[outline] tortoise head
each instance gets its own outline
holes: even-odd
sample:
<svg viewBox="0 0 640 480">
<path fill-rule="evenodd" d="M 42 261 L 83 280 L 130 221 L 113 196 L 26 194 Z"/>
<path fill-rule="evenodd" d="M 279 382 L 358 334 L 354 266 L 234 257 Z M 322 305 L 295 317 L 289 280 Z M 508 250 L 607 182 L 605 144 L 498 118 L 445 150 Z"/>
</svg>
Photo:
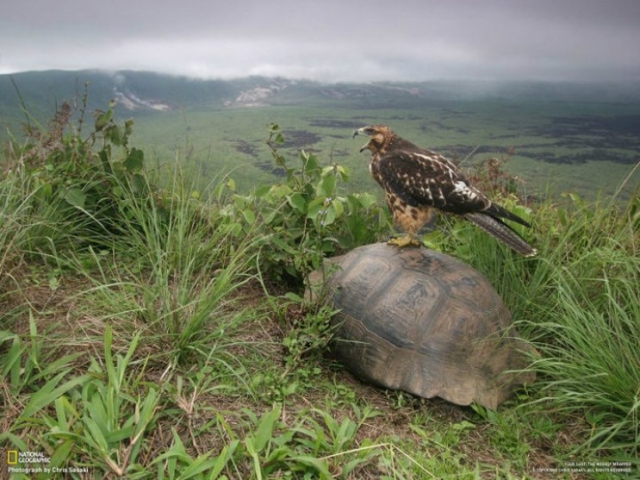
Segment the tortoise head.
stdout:
<svg viewBox="0 0 640 480">
<path fill-rule="evenodd" d="M 359 135 L 369 137 L 370 140 L 360 149 L 360 153 L 366 149 L 369 149 L 373 154 L 384 150 L 389 144 L 394 136 L 394 134 L 389 127 L 382 125 L 371 125 L 356 129 L 352 137 L 354 138 Z"/>
</svg>

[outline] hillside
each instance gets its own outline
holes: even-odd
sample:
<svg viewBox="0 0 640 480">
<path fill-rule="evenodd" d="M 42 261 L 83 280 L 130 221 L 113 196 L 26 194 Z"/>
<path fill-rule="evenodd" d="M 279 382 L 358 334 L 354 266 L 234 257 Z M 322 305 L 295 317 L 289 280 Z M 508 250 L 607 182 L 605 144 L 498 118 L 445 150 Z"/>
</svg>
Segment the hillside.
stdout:
<svg viewBox="0 0 640 480">
<path fill-rule="evenodd" d="M 65 99 L 80 107 L 88 83 L 87 111 L 104 110 L 114 99 L 116 116 L 136 119 L 136 141 L 147 148 L 159 163 L 173 162 L 177 158 L 193 164 L 207 178 L 214 172 L 234 173 L 241 190 L 274 178 L 274 169 L 264 143 L 266 125 L 274 121 L 284 127 L 286 153 L 295 157 L 301 148 L 316 153 L 327 161 L 339 161 L 353 169 L 355 187 L 372 187 L 362 158 L 349 135 L 354 128 L 370 123 L 387 123 L 405 138 L 470 164 L 492 157 L 510 158 L 506 168 L 525 182 L 533 193 L 546 195 L 574 191 L 592 198 L 600 191 L 612 195 L 640 157 L 640 90 L 633 85 L 457 82 L 330 84 L 281 78 L 252 77 L 230 80 L 200 80 L 145 72 L 49 71 L 0 76 L 0 144 L 10 135 L 21 136 L 20 123 L 28 119 L 20 106 L 23 101 L 31 121 L 46 122 Z M 637 173 L 627 181 L 631 192 L 640 181 Z"/>
<path fill-rule="evenodd" d="M 590 202 L 571 195 L 566 208 L 550 200 L 527 206 L 519 204 L 522 192 L 494 161 L 474 179 L 493 198 L 534 225 L 522 233 L 539 251 L 538 257 L 520 257 L 463 219 L 439 220 L 436 231 L 423 235 L 425 245 L 470 264 L 485 276 L 503 300 L 522 338 L 538 352 L 526 368 L 538 378 L 494 410 L 475 404 L 464 406 L 371 386 L 350 374 L 331 349 L 333 307 L 304 299 L 305 280 L 329 257 L 386 239 L 393 232 L 385 205 L 368 191 L 347 192 L 350 171 L 342 166 L 324 169 L 319 157 L 305 153 L 294 159 L 283 157 L 280 128 L 270 125 L 267 146 L 272 162 L 288 174 L 240 195 L 231 179 L 221 178 L 200 190 L 201 175 L 186 161 L 160 171 L 135 141 L 133 122 L 116 120 L 109 109 L 84 125 L 81 138 L 63 108 L 45 133 L 34 128 L 29 140 L 6 149 L 6 167 L 0 181 L 0 443 L 10 454 L 0 456 L 0 478 L 44 478 L 52 471 L 69 478 L 194 479 L 274 479 L 289 478 L 348 479 L 526 479 L 569 478 L 577 480 L 638 477 L 640 445 L 638 426 L 640 283 L 640 196 L 619 204 L 613 198 Z M 380 281 L 390 293 L 425 295 L 448 314 L 454 329 L 434 333 L 463 358 L 477 348 L 464 342 L 465 306 L 444 302 L 438 292 L 417 284 L 404 291 L 385 278 Z M 473 277 L 441 272 L 442 288 L 472 289 Z M 337 295 L 365 295 L 378 305 L 372 294 L 345 288 Z M 408 367 L 405 374 L 430 376 L 428 369 Z M 364 272 L 382 277 L 391 273 L 384 268 Z M 453 368 L 449 384 L 461 384 Z M 412 300 L 401 311 L 413 312 Z"/>
</svg>

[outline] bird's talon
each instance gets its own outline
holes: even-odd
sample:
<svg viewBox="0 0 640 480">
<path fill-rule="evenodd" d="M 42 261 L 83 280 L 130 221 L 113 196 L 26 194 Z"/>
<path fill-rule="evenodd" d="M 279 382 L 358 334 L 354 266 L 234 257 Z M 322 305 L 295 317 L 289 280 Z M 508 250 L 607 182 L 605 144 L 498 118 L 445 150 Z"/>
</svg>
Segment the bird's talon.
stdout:
<svg viewBox="0 0 640 480">
<path fill-rule="evenodd" d="M 394 245 L 399 248 L 403 248 L 411 246 L 419 247 L 422 246 L 422 242 L 417 238 L 413 236 L 405 236 L 393 237 L 387 241 L 387 245 Z"/>
</svg>

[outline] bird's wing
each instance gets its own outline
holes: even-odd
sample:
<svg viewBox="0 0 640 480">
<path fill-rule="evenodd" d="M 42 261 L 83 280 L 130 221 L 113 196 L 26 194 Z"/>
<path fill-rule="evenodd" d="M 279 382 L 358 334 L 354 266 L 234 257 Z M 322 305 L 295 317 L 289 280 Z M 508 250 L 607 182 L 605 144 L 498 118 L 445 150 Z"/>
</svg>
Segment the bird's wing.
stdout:
<svg viewBox="0 0 640 480">
<path fill-rule="evenodd" d="M 431 151 L 421 150 L 417 152 L 401 150 L 388 153 L 379 157 L 378 161 L 372 164 L 372 172 L 374 176 L 384 187 L 397 195 L 408 204 L 413 206 L 424 205 L 431 206 L 446 212 L 461 214 L 482 211 L 490 207 L 491 203 L 488 198 L 475 188 L 469 185 L 463 174 L 446 158 Z"/>
</svg>

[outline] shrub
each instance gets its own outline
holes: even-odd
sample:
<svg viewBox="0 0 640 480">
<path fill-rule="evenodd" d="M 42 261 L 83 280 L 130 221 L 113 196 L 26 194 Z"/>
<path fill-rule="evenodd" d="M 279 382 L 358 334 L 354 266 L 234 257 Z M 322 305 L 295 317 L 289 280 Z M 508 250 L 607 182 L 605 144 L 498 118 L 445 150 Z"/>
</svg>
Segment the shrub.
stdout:
<svg viewBox="0 0 640 480">
<path fill-rule="evenodd" d="M 130 194 L 151 201 L 154 195 L 142 174 L 144 159 L 142 150 L 128 146 L 133 127 L 133 120 L 128 120 L 119 126 L 113 119 L 113 104 L 105 111 L 96 111 L 93 129 L 84 139 L 81 132 L 84 121 L 84 110 L 75 126 L 72 122 L 74 112 L 68 102 L 64 102 L 46 129 L 30 125 L 26 126 L 26 141 L 23 145 L 13 144 L 7 162 L 7 168 L 11 170 L 16 178 L 20 177 L 29 205 L 33 225 L 29 237 L 29 250 L 51 253 L 59 248 L 73 249 L 78 244 L 96 242 L 105 235 L 117 234 L 122 222 L 122 215 L 128 215 L 125 198 Z"/>
<path fill-rule="evenodd" d="M 256 224 L 260 225 L 260 267 L 264 277 L 279 281 L 289 279 L 298 284 L 313 270 L 319 268 L 323 258 L 337 254 L 358 246 L 376 241 L 385 227 L 386 215 L 373 194 L 364 193 L 342 194 L 339 183 L 348 181 L 349 173 L 346 167 L 335 164 L 322 167 L 314 155 L 303 151 L 299 154 L 297 167 L 292 166 L 286 157 L 280 153 L 279 147 L 285 140 L 278 124 L 270 124 L 267 143 L 276 164 L 285 171 L 285 182 L 258 187 L 248 195 L 234 195 L 232 209 L 226 213 L 241 219 L 247 232 Z"/>
</svg>

